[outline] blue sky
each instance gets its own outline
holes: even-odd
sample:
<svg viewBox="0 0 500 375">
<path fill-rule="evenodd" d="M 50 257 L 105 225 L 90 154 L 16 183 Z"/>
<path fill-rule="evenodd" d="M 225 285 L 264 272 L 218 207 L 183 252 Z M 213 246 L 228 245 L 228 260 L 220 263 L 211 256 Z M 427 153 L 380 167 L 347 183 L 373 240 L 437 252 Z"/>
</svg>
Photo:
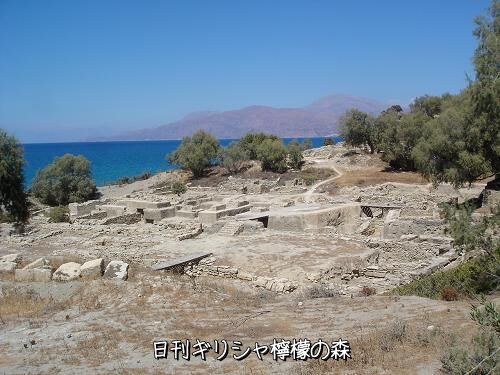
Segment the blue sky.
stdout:
<svg viewBox="0 0 500 375">
<path fill-rule="evenodd" d="M 416 96 L 458 91 L 466 85 L 465 74 L 473 74 L 471 59 L 476 43 L 472 35 L 474 17 L 484 12 L 490 2 L 486 0 L 360 1 L 320 0 L 227 1 L 85 0 L 0 0 L 0 125 L 26 142 L 77 140 L 93 135 L 110 134 L 125 130 L 156 126 L 173 121 L 192 111 L 233 109 L 256 104 L 284 107 L 301 107 L 326 94 L 343 93 L 374 98 L 382 101 L 407 103 Z"/>
</svg>

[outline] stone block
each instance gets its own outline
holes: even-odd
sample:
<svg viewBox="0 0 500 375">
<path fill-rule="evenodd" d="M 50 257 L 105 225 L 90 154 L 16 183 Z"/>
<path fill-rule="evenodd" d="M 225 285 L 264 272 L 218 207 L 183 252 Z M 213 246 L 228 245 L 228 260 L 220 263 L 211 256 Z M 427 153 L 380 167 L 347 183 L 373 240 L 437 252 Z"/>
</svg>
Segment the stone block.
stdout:
<svg viewBox="0 0 500 375">
<path fill-rule="evenodd" d="M 114 260 L 116 261 L 112 261 L 108 264 L 104 273 L 104 277 L 111 279 L 127 280 L 128 276 L 128 270 L 129 266 L 128 263 L 122 262 L 124 261 L 118 261 Z"/>
<path fill-rule="evenodd" d="M 107 217 L 112 217 L 117 216 L 124 215 L 126 211 L 126 207 L 119 205 L 104 205 L 103 204 L 102 209 L 105 213 L 106 211 Z"/>
<path fill-rule="evenodd" d="M 127 199 L 129 200 L 121 200 L 117 202 L 118 205 L 126 207 L 128 211 L 133 212 L 141 212 L 147 209 L 156 209 L 168 207 L 170 206 L 170 202 L 154 202 L 139 200 Z"/>
<path fill-rule="evenodd" d="M 40 258 L 39 258 L 33 262 L 25 266 L 23 269 L 27 270 L 28 269 L 42 268 L 49 265 L 49 261 L 44 257 Z"/>
<path fill-rule="evenodd" d="M 144 218 L 146 222 L 156 222 L 169 217 L 174 217 L 176 213 L 175 207 L 165 207 L 167 208 L 149 209 L 144 209 Z"/>
<path fill-rule="evenodd" d="M 69 204 L 69 208 L 70 218 L 73 219 L 77 217 L 78 217 L 91 214 L 93 210 L 95 210 L 96 207 L 99 201 L 93 200 L 92 201 L 88 201 L 83 203 L 71 203 Z"/>
<path fill-rule="evenodd" d="M 34 269 L 17 269 L 15 272 L 15 281 L 20 282 L 32 282 L 34 279 Z"/>
<path fill-rule="evenodd" d="M 238 278 L 242 280 L 252 281 L 254 278 L 255 277 L 251 274 L 247 272 L 243 271 L 239 271 L 237 275 Z"/>
<path fill-rule="evenodd" d="M 49 268 L 40 268 L 26 269 L 17 269 L 15 273 L 15 281 L 20 282 L 50 282 L 52 275 L 52 270 Z"/>
<path fill-rule="evenodd" d="M 49 268 L 36 268 L 32 270 L 33 272 L 33 281 L 36 282 L 47 282 L 51 281 L 52 275 L 52 270 Z"/>
<path fill-rule="evenodd" d="M 194 219 L 194 218 L 198 217 L 199 213 L 199 211 L 186 210 L 182 209 L 176 211 L 175 216 L 179 217 L 188 218 Z"/>
<path fill-rule="evenodd" d="M 22 258 L 21 255 L 16 253 L 17 254 L 11 254 L 5 255 L 0 258 L 0 262 L 12 262 L 16 263 L 20 262 Z"/>
<path fill-rule="evenodd" d="M 61 265 L 53 274 L 53 280 L 58 281 L 70 281 L 74 280 L 79 279 L 81 270 L 81 265 L 77 263 L 73 262 L 69 262 Z"/>
<path fill-rule="evenodd" d="M 220 211 L 226 209 L 226 205 L 224 204 L 216 204 L 218 205 L 213 205 L 211 209 L 211 210 L 216 211 Z"/>
<path fill-rule="evenodd" d="M 102 258 L 98 258 L 100 259 L 97 259 L 86 262 L 81 266 L 80 271 L 80 275 L 82 279 L 94 279 L 99 278 L 102 276 L 104 269 L 104 261 Z"/>
<path fill-rule="evenodd" d="M 15 262 L 0 262 L 0 279 L 7 278 L 9 278 L 13 276 L 17 265 Z"/>
<path fill-rule="evenodd" d="M 386 274 L 386 272 L 380 271 L 366 271 L 365 274 L 366 277 L 377 278 L 385 278 Z"/>
</svg>

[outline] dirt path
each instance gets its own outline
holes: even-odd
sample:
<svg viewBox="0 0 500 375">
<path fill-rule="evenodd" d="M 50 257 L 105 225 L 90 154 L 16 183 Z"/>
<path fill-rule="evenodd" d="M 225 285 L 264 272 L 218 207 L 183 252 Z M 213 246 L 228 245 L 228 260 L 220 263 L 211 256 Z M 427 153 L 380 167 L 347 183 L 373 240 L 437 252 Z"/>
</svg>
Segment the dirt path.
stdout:
<svg viewBox="0 0 500 375">
<path fill-rule="evenodd" d="M 343 173 L 335 166 L 333 161 L 322 161 L 318 160 L 312 160 L 315 162 L 314 167 L 317 168 L 328 168 L 333 170 L 336 174 L 335 176 L 319 182 L 315 184 L 305 192 L 301 196 L 307 203 L 315 193 L 316 189 L 325 184 L 330 183 L 343 176 Z"/>
</svg>

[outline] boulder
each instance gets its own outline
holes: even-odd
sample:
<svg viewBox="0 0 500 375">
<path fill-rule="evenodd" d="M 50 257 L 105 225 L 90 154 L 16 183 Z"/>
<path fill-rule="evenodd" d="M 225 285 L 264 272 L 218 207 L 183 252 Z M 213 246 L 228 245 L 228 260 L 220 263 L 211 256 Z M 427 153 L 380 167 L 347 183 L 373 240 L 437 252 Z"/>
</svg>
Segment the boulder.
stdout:
<svg viewBox="0 0 500 375">
<path fill-rule="evenodd" d="M 70 281 L 74 280 L 79 279 L 81 266 L 80 264 L 74 262 L 71 262 L 63 264 L 54 272 L 53 276 L 53 280 L 60 281 Z"/>
<path fill-rule="evenodd" d="M 5 277 L 9 277 L 13 275 L 17 265 L 15 262 L 0 262 L 0 279 L 4 278 Z"/>
<path fill-rule="evenodd" d="M 80 271 L 80 276 L 84 279 L 95 279 L 101 277 L 103 273 L 104 269 L 104 262 L 102 258 L 98 258 L 100 259 L 97 259 L 86 262 L 81 266 Z"/>
<path fill-rule="evenodd" d="M 104 277 L 112 279 L 127 280 L 128 276 L 128 270 L 129 266 L 128 263 L 122 262 L 124 261 L 120 261 L 114 260 L 116 261 L 111 261 L 107 266 L 104 273 Z"/>
<path fill-rule="evenodd" d="M 33 262 L 27 265 L 22 269 L 26 270 L 28 269 L 43 268 L 49 265 L 49 261 L 46 258 L 42 257 L 43 258 L 39 258 Z"/>
</svg>

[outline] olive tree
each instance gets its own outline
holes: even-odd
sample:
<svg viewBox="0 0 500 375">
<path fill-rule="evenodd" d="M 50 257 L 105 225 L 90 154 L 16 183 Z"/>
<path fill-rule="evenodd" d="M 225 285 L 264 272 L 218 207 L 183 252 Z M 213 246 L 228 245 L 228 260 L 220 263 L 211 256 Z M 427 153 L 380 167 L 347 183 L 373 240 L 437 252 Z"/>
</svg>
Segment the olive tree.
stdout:
<svg viewBox="0 0 500 375">
<path fill-rule="evenodd" d="M 240 170 L 244 161 L 247 160 L 247 155 L 240 145 L 236 142 L 231 144 L 228 146 L 221 149 L 219 153 L 219 159 L 222 166 L 230 173 L 238 173 Z"/>
<path fill-rule="evenodd" d="M 25 222 L 28 217 L 28 209 L 26 196 L 24 189 L 23 164 L 24 166 L 23 150 L 16 138 L 7 134 L 4 130 L 0 129 L 0 213 L 3 217 L 4 210 L 15 222 Z"/>
<path fill-rule="evenodd" d="M 192 137 L 184 137 L 178 148 L 167 156 L 167 160 L 173 164 L 178 165 L 184 169 L 190 170 L 195 178 L 202 177 L 207 168 L 215 163 L 217 159 L 219 148 L 219 144 L 216 138 L 209 133 L 202 130 L 199 130 L 192 135 Z"/>
<path fill-rule="evenodd" d="M 270 139 L 270 138 L 263 141 L 257 148 L 257 159 L 261 161 L 262 170 L 266 170 L 281 173 L 285 172 L 287 169 L 287 165 L 286 161 L 287 155 L 287 149 L 283 143 L 280 139 Z"/>
<path fill-rule="evenodd" d="M 341 133 L 342 137 L 347 144 L 352 146 L 359 147 L 368 146 L 371 153 L 374 153 L 376 146 L 376 138 L 375 119 L 370 115 L 356 109 L 348 110 L 340 120 L 341 126 Z"/>
<path fill-rule="evenodd" d="M 82 155 L 77 156 L 70 154 L 66 154 L 57 158 L 50 164 L 37 173 L 30 189 L 31 193 L 43 203 L 53 206 L 63 206 L 75 202 L 83 202 L 87 200 L 95 198 L 97 190 L 94 180 L 92 178 L 90 162 Z"/>
</svg>

